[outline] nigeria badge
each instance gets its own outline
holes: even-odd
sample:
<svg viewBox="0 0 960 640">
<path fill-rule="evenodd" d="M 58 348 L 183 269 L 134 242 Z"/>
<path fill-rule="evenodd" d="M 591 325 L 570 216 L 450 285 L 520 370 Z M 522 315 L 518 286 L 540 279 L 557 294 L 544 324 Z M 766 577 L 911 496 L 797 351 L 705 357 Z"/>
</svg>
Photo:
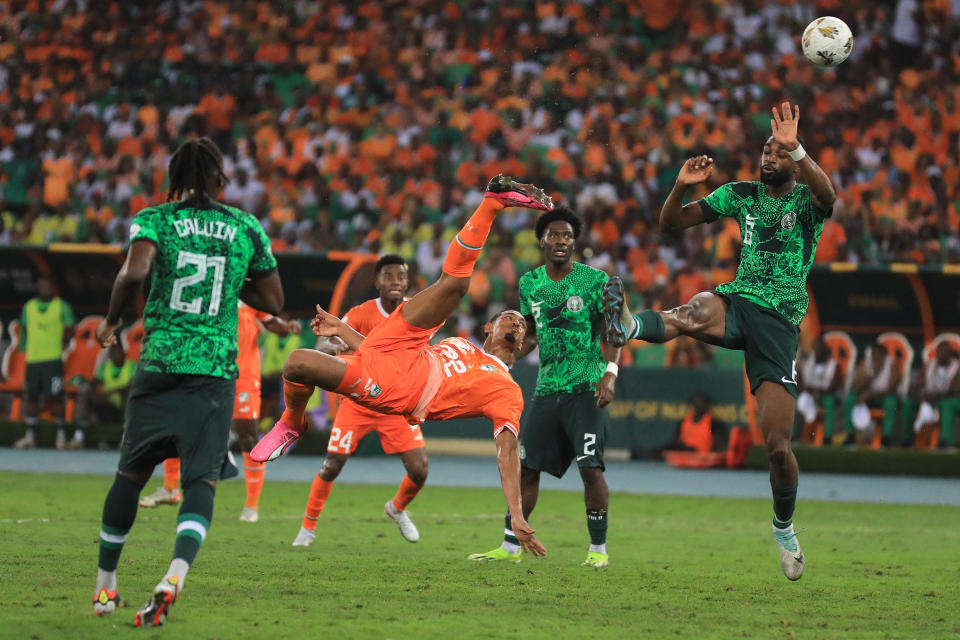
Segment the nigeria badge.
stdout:
<svg viewBox="0 0 960 640">
<path fill-rule="evenodd" d="M 781 227 L 786 230 L 790 230 L 794 228 L 797 220 L 797 214 L 792 211 L 787 211 L 781 220 Z"/>
<path fill-rule="evenodd" d="M 584 301 L 580 296 L 576 295 L 572 295 L 567 299 L 566 306 L 569 311 L 575 313 L 581 311 L 584 307 Z"/>
</svg>

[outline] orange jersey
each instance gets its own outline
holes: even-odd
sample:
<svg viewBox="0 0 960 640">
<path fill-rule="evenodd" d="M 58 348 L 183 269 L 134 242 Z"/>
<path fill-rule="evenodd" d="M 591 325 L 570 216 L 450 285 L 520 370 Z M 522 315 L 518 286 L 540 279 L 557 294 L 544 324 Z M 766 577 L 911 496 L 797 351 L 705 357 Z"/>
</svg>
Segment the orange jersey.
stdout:
<svg viewBox="0 0 960 640">
<path fill-rule="evenodd" d="M 242 302 L 238 301 L 238 351 L 237 362 L 239 374 L 237 385 L 238 391 L 260 389 L 261 364 L 258 340 L 261 330 L 261 326 L 258 321 L 264 322 L 271 318 L 270 314 L 256 310 Z"/>
<path fill-rule="evenodd" d="M 384 309 L 379 298 L 375 298 L 353 307 L 343 316 L 342 320 L 352 328 L 364 336 L 368 335 L 374 329 L 385 321 L 390 316 Z"/>
<path fill-rule="evenodd" d="M 378 297 L 364 302 L 349 309 L 342 319 L 348 325 L 362 335 L 366 336 L 385 321 L 389 316 Z M 402 428 L 410 430 L 406 420 L 399 416 L 387 416 L 356 403 L 345 397 L 343 399 L 344 406 L 348 405 L 345 415 L 350 417 L 351 425 L 367 422 L 384 422 L 384 428 Z M 339 413 L 341 406 L 337 414 L 339 420 Z"/>
<path fill-rule="evenodd" d="M 335 391 L 366 407 L 382 413 L 403 415 L 413 422 L 421 422 L 425 419 L 447 419 L 485 416 L 494 422 L 494 437 L 506 428 L 515 434 L 519 433 L 519 421 L 523 406 L 522 392 L 503 362 L 462 338 L 450 338 L 431 346 L 428 341 L 440 327 L 425 329 L 410 325 L 399 312 L 395 312 L 369 334 L 355 353 L 340 357 L 347 362 L 346 376 Z"/>
<path fill-rule="evenodd" d="M 506 364 L 496 357 L 475 346 L 464 338 L 454 337 L 442 341 L 428 349 L 440 357 L 443 375 L 439 388 L 429 405 L 427 419 L 440 420 L 485 416 L 493 422 L 495 437 L 505 428 L 519 436 L 520 417 L 524 406 L 521 388 L 513 379 Z"/>
</svg>

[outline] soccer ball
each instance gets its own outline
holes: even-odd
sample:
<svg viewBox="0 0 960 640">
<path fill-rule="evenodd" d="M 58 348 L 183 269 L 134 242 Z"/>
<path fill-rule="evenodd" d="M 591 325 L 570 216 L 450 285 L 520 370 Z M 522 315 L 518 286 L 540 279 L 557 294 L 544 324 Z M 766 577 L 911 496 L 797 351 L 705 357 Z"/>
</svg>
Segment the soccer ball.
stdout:
<svg viewBox="0 0 960 640">
<path fill-rule="evenodd" d="M 805 56 L 817 66 L 826 67 L 834 67 L 845 61 L 852 51 L 853 43 L 853 35 L 848 25 L 838 18 L 830 16 L 824 16 L 816 19 L 807 26 L 802 37 L 802 49 Z"/>
</svg>

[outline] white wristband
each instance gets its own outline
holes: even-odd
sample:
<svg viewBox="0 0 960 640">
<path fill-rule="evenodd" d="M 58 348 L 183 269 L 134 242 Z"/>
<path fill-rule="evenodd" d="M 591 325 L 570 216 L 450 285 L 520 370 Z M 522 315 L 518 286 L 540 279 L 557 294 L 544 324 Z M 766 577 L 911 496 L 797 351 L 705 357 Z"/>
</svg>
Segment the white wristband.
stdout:
<svg viewBox="0 0 960 640">
<path fill-rule="evenodd" d="M 617 363 L 613 362 L 607 362 L 606 369 L 606 373 L 612 373 L 615 377 L 618 376 L 619 368 Z"/>
<path fill-rule="evenodd" d="M 798 162 L 802 160 L 807 155 L 805 150 L 802 145 L 798 145 L 794 150 L 788 151 L 788 154 L 794 162 Z"/>
</svg>

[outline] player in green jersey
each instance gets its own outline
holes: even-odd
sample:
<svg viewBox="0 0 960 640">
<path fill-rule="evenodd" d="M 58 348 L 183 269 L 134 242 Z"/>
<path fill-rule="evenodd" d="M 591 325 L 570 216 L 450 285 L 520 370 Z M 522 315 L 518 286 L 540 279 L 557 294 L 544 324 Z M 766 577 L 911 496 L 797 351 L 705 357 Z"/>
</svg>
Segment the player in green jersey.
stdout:
<svg viewBox="0 0 960 640">
<path fill-rule="evenodd" d="M 780 109 L 773 107 L 772 134 L 765 142 L 760 160 L 760 181 L 727 183 L 702 199 L 682 205 L 687 188 L 710 178 L 713 160 L 703 155 L 686 161 L 661 211 L 660 224 L 662 231 L 677 231 L 725 216 L 736 217 L 743 237 L 741 259 L 735 280 L 694 296 L 688 303 L 666 312 L 645 311 L 631 316 L 619 278 L 612 278 L 604 290 L 605 327 L 610 344 L 621 345 L 632 338 L 661 343 L 683 334 L 726 348 L 743 350 L 750 387 L 757 400 L 759 422 L 769 457 L 774 509 L 773 528 L 785 577 L 796 581 L 803 573 L 804 558 L 792 525 L 797 492 L 798 466 L 790 445 L 797 393 L 796 367 L 799 327 L 808 303 L 805 285 L 825 218 L 830 217 L 836 196 L 830 179 L 801 146 L 797 136 L 799 109 L 784 101 Z"/>
<path fill-rule="evenodd" d="M 283 306 L 283 295 L 268 239 L 254 216 L 214 201 L 227 182 L 219 150 L 210 139 L 204 138 L 185 142 L 170 158 L 168 203 L 141 210 L 130 227 L 130 249 L 114 284 L 107 315 L 97 329 L 97 340 L 105 347 L 114 344 L 124 310 L 134 301 L 151 270 L 151 284 L 144 313 L 145 337 L 139 366 L 130 387 L 118 471 L 104 504 L 94 605 L 96 615 L 112 614 L 118 604 L 116 572 L 121 550 L 136 516 L 139 495 L 157 464 L 169 457 L 181 457 L 183 495 L 172 562 L 147 603 L 136 613 L 136 626 L 160 626 L 182 590 L 184 579 L 208 530 L 212 518 L 215 487 L 225 463 L 234 402 L 237 349 L 237 297 L 258 309 L 277 315 Z"/>
<path fill-rule="evenodd" d="M 535 231 L 544 255 L 544 265 L 524 274 L 519 281 L 520 307 L 528 325 L 522 356 L 539 346 L 540 363 L 533 403 L 525 413 L 525 424 L 521 431 L 521 489 L 524 518 L 528 518 L 537 504 L 541 471 L 562 478 L 572 461 L 576 461 L 584 487 L 588 531 L 591 541 L 584 566 L 603 567 L 609 564 L 606 541 L 609 492 L 605 479 L 603 457 L 607 425 L 607 406 L 613 398 L 620 349 L 602 343 L 602 290 L 608 279 L 607 273 L 572 260 L 575 244 L 583 224 L 569 208 L 559 207 L 541 215 L 536 222 Z M 505 535 L 501 546 L 489 552 L 469 555 L 469 559 L 481 561 L 504 560 L 520 562 L 522 552 L 510 524 L 511 514 L 507 513 Z"/>
</svg>

